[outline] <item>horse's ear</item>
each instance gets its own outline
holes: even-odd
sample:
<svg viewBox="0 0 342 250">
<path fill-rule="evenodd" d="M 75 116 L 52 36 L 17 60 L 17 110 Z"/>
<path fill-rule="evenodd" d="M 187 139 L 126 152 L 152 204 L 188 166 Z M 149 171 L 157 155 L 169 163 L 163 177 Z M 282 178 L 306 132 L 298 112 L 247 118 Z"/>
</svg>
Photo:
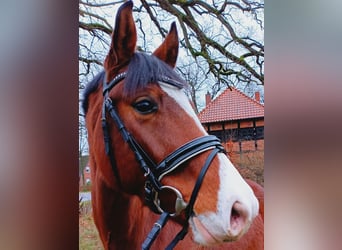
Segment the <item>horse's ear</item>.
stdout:
<svg viewBox="0 0 342 250">
<path fill-rule="evenodd" d="M 178 50 L 179 44 L 177 29 L 174 21 L 171 25 L 170 31 L 169 32 L 162 44 L 157 48 L 153 54 L 161 60 L 165 62 L 169 65 L 174 68 L 175 67 L 178 54 Z"/>
<path fill-rule="evenodd" d="M 124 65 L 130 60 L 135 51 L 137 36 L 136 29 L 132 13 L 133 4 L 132 1 L 128 1 L 122 5 L 121 5 L 117 13 L 114 30 L 112 36 L 112 40 L 109 52 L 105 60 L 104 65 L 107 70 Z"/>
</svg>

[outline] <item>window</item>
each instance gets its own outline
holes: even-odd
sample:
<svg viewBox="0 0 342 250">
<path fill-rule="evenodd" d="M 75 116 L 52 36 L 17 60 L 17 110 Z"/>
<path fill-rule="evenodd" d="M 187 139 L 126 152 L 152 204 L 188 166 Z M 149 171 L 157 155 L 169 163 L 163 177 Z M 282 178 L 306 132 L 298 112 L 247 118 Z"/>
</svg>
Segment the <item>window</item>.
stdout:
<svg viewBox="0 0 342 250">
<path fill-rule="evenodd" d="M 210 131 L 209 134 L 217 136 L 221 141 L 226 142 L 230 140 L 234 141 L 232 142 L 242 141 L 255 140 L 264 139 L 264 127 L 262 126 L 263 127 L 257 127 L 255 128 L 251 127 L 249 128 L 231 129 L 215 131 Z"/>
</svg>

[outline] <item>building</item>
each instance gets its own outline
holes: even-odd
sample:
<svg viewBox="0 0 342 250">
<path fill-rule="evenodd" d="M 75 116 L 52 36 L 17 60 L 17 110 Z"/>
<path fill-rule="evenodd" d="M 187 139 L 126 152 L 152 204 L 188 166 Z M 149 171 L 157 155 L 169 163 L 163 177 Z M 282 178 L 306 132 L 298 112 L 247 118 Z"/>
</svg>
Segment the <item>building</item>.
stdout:
<svg viewBox="0 0 342 250">
<path fill-rule="evenodd" d="M 91 178 L 89 162 L 89 156 L 80 156 L 79 163 L 79 185 L 80 187 L 88 185 L 91 183 Z"/>
<path fill-rule="evenodd" d="M 264 148 L 264 106 L 260 102 L 260 92 L 255 92 L 255 100 L 249 97 L 240 91 L 232 87 L 222 92 L 218 97 L 213 100 L 211 100 L 209 92 L 206 95 L 206 106 L 199 114 L 199 119 L 208 133 L 219 137 L 224 144 L 228 152 L 245 152 L 265 149 Z"/>
</svg>

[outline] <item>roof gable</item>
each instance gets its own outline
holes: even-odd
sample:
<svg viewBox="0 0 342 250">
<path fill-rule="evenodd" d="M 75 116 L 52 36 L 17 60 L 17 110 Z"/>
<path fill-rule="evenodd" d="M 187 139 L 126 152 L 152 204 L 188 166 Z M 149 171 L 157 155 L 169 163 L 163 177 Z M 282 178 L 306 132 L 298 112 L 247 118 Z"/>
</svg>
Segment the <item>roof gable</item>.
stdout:
<svg viewBox="0 0 342 250">
<path fill-rule="evenodd" d="M 231 87 L 232 88 L 228 88 L 223 92 L 215 99 L 208 104 L 199 114 L 199 119 L 202 123 L 206 123 L 226 121 L 245 119 L 260 117 L 264 117 L 264 106 L 235 88 Z"/>
</svg>

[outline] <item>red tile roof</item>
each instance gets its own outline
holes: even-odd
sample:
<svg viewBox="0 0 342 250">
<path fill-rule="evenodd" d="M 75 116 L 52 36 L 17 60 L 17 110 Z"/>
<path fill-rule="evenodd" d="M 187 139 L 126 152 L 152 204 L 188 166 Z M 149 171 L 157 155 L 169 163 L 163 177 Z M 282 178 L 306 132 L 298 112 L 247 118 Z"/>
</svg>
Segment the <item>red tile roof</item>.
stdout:
<svg viewBox="0 0 342 250">
<path fill-rule="evenodd" d="M 206 123 L 226 121 L 253 118 L 260 117 L 264 117 L 264 106 L 258 102 L 251 98 L 246 95 L 240 91 L 232 87 L 231 90 L 228 88 L 221 94 L 215 99 L 208 104 L 199 114 L 199 118 L 202 123 Z"/>
</svg>

